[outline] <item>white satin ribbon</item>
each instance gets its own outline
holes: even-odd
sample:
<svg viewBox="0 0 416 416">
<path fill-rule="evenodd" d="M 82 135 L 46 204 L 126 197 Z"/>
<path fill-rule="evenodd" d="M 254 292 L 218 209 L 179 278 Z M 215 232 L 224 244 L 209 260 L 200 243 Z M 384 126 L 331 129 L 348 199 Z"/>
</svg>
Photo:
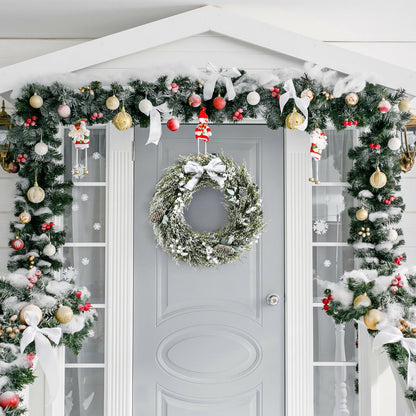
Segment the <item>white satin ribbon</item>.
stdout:
<svg viewBox="0 0 416 416">
<path fill-rule="evenodd" d="M 236 77 L 241 75 L 237 68 L 233 67 L 227 68 L 219 68 L 209 62 L 207 66 L 207 71 L 209 75 L 208 79 L 204 85 L 204 100 L 209 100 L 212 98 L 215 86 L 219 78 L 224 82 L 227 92 L 226 98 L 229 100 L 233 100 L 236 95 L 233 84 L 231 78 Z"/>
<path fill-rule="evenodd" d="M 296 107 L 298 107 L 304 116 L 304 122 L 300 125 L 295 128 L 302 131 L 306 129 L 308 122 L 308 109 L 310 102 L 308 97 L 300 98 L 296 96 L 296 92 L 292 79 L 286 81 L 284 85 L 285 93 L 279 98 L 280 108 L 281 112 L 282 112 L 288 100 L 292 98 L 294 99 Z"/>
<path fill-rule="evenodd" d="M 169 111 L 167 103 L 162 104 L 152 108 L 149 113 L 150 117 L 150 121 L 149 138 L 145 145 L 152 143 L 158 145 L 160 139 L 162 134 L 161 117 L 161 113 L 165 113 Z"/>
<path fill-rule="evenodd" d="M 36 355 L 48 381 L 51 402 L 57 395 L 59 387 L 58 366 L 59 364 L 52 346 L 49 340 L 58 345 L 62 335 L 62 328 L 39 328 L 38 325 L 40 322 L 41 317 L 39 313 L 35 311 L 26 311 L 24 314 L 24 318 L 28 326 L 24 331 L 20 344 L 21 353 L 23 353 L 27 346 L 34 341 L 35 343 Z"/>
<path fill-rule="evenodd" d="M 225 165 L 218 156 L 210 161 L 206 166 L 202 166 L 197 162 L 192 161 L 188 161 L 184 168 L 184 173 L 194 173 L 194 176 L 189 180 L 185 186 L 186 189 L 192 191 L 197 184 L 205 171 L 209 175 L 211 179 L 215 181 L 222 187 L 224 186 L 225 178 L 221 174 L 225 173 L 226 169 Z"/>
<path fill-rule="evenodd" d="M 412 338 L 405 338 L 402 333 L 398 328 L 391 326 L 386 326 L 380 330 L 374 339 L 373 346 L 374 350 L 378 349 L 386 344 L 400 342 L 402 346 L 406 349 L 409 357 L 408 361 L 407 376 L 407 388 L 416 388 L 416 363 L 411 360 L 411 354 L 416 355 L 416 339 Z"/>
</svg>

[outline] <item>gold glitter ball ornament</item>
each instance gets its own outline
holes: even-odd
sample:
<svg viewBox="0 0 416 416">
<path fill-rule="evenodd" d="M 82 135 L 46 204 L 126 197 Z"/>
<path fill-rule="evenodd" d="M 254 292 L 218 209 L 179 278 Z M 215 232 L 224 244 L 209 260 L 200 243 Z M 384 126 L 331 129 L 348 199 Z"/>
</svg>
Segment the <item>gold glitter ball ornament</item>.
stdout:
<svg viewBox="0 0 416 416">
<path fill-rule="evenodd" d="M 132 125 L 132 117 L 125 111 L 125 107 L 123 106 L 120 112 L 116 114 L 113 120 L 114 126 L 119 130 L 125 130 L 129 129 Z"/>
<path fill-rule="evenodd" d="M 377 330 L 376 324 L 377 325 L 382 319 L 383 315 L 381 311 L 377 309 L 370 309 L 372 310 L 368 311 L 364 317 L 364 322 L 367 327 L 368 328 L 372 330 Z"/>
<path fill-rule="evenodd" d="M 106 107 L 110 110 L 116 110 L 119 108 L 120 104 L 120 103 L 118 99 L 115 95 L 111 95 L 113 96 L 108 97 L 106 101 Z"/>
<path fill-rule="evenodd" d="M 294 106 L 292 113 L 291 113 L 287 116 L 285 121 L 286 125 L 288 128 L 293 130 L 304 122 L 304 118 L 301 114 L 297 112 L 296 108 Z"/>
<path fill-rule="evenodd" d="M 356 212 L 356 218 L 360 221 L 364 221 L 368 218 L 369 214 L 367 210 L 363 207 Z"/>
<path fill-rule="evenodd" d="M 55 315 L 55 317 L 61 324 L 65 324 L 68 323 L 72 320 L 73 316 L 73 312 L 71 308 L 67 306 L 60 306 L 57 311 Z"/>
<path fill-rule="evenodd" d="M 345 100 L 346 104 L 350 106 L 354 106 L 358 103 L 359 99 L 358 95 L 355 93 L 350 93 L 346 95 Z"/>
<path fill-rule="evenodd" d="M 314 95 L 313 91 L 309 89 L 306 89 L 301 92 L 301 98 L 307 97 L 311 103 L 312 99 L 313 101 Z"/>
<path fill-rule="evenodd" d="M 19 222 L 22 224 L 28 224 L 31 220 L 31 216 L 28 212 L 24 211 L 19 215 Z"/>
<path fill-rule="evenodd" d="M 370 183 L 373 188 L 378 189 L 382 188 L 386 185 L 387 181 L 387 179 L 386 175 L 382 172 L 380 170 L 378 166 L 376 170 L 371 176 L 370 179 Z"/>
<path fill-rule="evenodd" d="M 43 201 L 45 197 L 45 193 L 43 189 L 39 187 L 37 181 L 35 181 L 34 186 L 30 188 L 29 189 L 27 193 L 27 197 L 30 202 L 35 203 L 39 203 Z"/>
<path fill-rule="evenodd" d="M 30 106 L 35 109 L 39 109 L 43 104 L 43 98 L 40 96 L 35 92 L 30 98 L 29 101 Z"/>
<path fill-rule="evenodd" d="M 366 293 L 363 294 L 358 296 L 354 299 L 353 304 L 354 308 L 367 307 L 371 305 L 371 300 Z"/>
</svg>

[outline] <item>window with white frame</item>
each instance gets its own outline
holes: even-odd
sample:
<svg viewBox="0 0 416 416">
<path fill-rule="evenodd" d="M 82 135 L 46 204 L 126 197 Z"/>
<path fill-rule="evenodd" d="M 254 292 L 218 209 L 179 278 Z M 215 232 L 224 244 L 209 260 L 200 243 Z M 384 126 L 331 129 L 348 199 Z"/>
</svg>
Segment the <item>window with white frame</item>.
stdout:
<svg viewBox="0 0 416 416">
<path fill-rule="evenodd" d="M 107 190 L 106 169 L 107 127 L 102 126 L 90 128 L 90 145 L 87 156 L 84 150 L 79 151 L 79 167 L 75 166 L 75 149 L 68 135 L 68 129 L 64 129 L 64 158 L 66 169 L 65 180 L 73 180 L 74 186 L 72 190 L 73 202 L 67 209 L 64 218 L 64 225 L 67 236 L 66 243 L 63 249 L 64 267 L 73 267 L 77 273 L 77 286 L 82 291 L 85 286 L 91 294 L 90 300 L 97 312 L 98 319 L 89 337 L 84 343 L 81 353 L 77 357 L 67 348 L 65 352 L 65 416 L 104 416 L 105 329 L 106 293 L 106 272 L 105 268 L 106 260 L 106 194 Z M 85 168 L 85 156 L 88 160 Z M 84 170 L 88 170 L 88 174 L 84 174 Z M 77 175 L 74 170 L 80 171 Z"/>
<path fill-rule="evenodd" d="M 319 164 L 320 184 L 313 184 L 313 205 L 312 209 L 313 225 L 313 239 L 312 243 L 313 257 L 314 297 L 313 310 L 314 332 L 314 415 L 319 416 L 347 415 L 358 416 L 357 371 L 358 344 L 356 328 L 353 323 L 335 325 L 333 319 L 327 316 L 322 309 L 322 300 L 325 296 L 323 287 L 319 284 L 319 280 L 337 281 L 344 272 L 354 269 L 353 251 L 347 242 L 349 236 L 350 220 L 347 209 L 353 206 L 353 199 L 347 192 L 347 175 L 352 165 L 347 155 L 355 140 L 355 133 L 352 129 L 341 132 L 327 130 L 328 145 Z"/>
</svg>

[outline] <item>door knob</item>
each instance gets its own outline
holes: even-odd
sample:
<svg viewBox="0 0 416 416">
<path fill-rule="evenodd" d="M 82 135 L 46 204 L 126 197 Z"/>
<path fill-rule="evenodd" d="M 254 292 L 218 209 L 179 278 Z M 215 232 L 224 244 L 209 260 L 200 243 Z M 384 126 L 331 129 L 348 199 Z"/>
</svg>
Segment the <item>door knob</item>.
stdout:
<svg viewBox="0 0 416 416">
<path fill-rule="evenodd" d="M 266 301 L 268 305 L 272 306 L 276 306 L 279 302 L 280 299 L 278 294 L 274 293 L 270 293 L 266 298 Z"/>
</svg>

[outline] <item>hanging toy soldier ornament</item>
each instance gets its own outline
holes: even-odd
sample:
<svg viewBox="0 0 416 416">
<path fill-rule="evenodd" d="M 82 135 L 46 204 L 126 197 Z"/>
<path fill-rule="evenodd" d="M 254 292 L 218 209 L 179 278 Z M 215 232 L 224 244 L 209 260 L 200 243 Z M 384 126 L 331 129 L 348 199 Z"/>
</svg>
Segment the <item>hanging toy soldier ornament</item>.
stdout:
<svg viewBox="0 0 416 416">
<path fill-rule="evenodd" d="M 206 108 L 201 106 L 201 110 L 198 117 L 199 123 L 195 130 L 195 137 L 198 142 L 198 156 L 200 152 L 199 148 L 200 140 L 204 141 L 205 147 L 205 155 L 207 152 L 207 142 L 209 142 L 209 138 L 212 134 L 210 127 L 208 127 L 208 116 L 206 112 Z"/>
<path fill-rule="evenodd" d="M 312 169 L 312 175 L 309 179 L 310 182 L 316 181 L 314 182 L 319 185 L 318 163 L 321 158 L 322 152 L 327 146 L 327 138 L 326 134 L 319 129 L 314 129 L 310 136 L 311 143 L 310 154 L 312 158 L 313 162 Z M 315 169 L 314 168 L 315 165 Z M 315 170 L 315 174 L 314 171 Z"/>
<path fill-rule="evenodd" d="M 74 173 L 79 175 L 79 165 L 78 150 L 85 150 L 85 163 L 84 174 L 88 174 L 87 164 L 87 160 L 88 156 L 87 150 L 89 147 L 90 138 L 89 140 L 90 131 L 86 127 L 86 119 L 82 119 L 77 122 L 73 125 L 70 126 L 69 137 L 71 137 L 75 147 L 76 151 L 75 166 Z"/>
</svg>

